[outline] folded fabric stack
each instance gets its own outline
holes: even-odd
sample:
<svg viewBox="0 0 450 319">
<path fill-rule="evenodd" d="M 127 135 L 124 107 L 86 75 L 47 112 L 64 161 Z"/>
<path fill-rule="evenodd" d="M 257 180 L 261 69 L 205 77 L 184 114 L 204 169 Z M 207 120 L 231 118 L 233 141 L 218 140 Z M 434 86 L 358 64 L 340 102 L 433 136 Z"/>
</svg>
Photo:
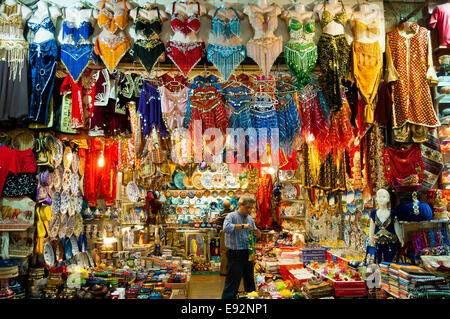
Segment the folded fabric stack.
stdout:
<svg viewBox="0 0 450 319">
<path fill-rule="evenodd" d="M 384 262 L 379 265 L 380 266 L 381 278 L 381 288 L 386 289 L 384 290 L 389 290 L 389 278 L 390 280 L 389 269 L 390 263 Z"/>
<path fill-rule="evenodd" d="M 391 264 L 389 270 L 389 276 L 390 274 L 389 283 L 389 290 L 392 295 L 397 298 L 400 298 L 399 293 L 398 271 L 399 270 L 392 267 L 395 264 Z"/>
<path fill-rule="evenodd" d="M 326 280 L 318 279 L 311 279 L 309 280 L 303 284 L 303 292 L 307 299 L 315 299 L 329 297 L 334 295 L 334 289 L 331 283 Z"/>
</svg>

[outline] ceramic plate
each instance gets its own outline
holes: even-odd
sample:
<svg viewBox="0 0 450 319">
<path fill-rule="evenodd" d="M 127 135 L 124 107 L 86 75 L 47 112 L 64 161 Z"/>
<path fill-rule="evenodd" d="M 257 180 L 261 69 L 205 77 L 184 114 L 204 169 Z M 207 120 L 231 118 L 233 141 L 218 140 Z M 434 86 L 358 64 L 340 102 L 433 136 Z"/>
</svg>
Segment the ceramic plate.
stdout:
<svg viewBox="0 0 450 319">
<path fill-rule="evenodd" d="M 219 194 L 218 191 L 214 191 L 211 193 L 212 197 L 216 198 L 217 197 L 218 197 Z"/>
<path fill-rule="evenodd" d="M 78 237 L 83 231 L 83 219 L 81 215 L 82 214 L 76 214 L 75 217 L 76 221 L 76 225 L 74 229 L 74 235 Z"/>
<path fill-rule="evenodd" d="M 63 172 L 64 172 L 62 167 L 61 166 L 57 166 L 59 167 L 56 167 L 54 172 L 56 176 L 57 175 L 59 176 L 54 179 L 56 180 L 55 189 L 57 191 L 61 191 L 63 182 Z"/>
<path fill-rule="evenodd" d="M 187 194 L 188 197 L 192 199 L 193 198 L 195 197 L 195 192 L 193 191 L 188 191 Z"/>
<path fill-rule="evenodd" d="M 61 214 L 65 214 L 68 212 L 70 203 L 70 197 L 68 191 L 64 190 L 61 194 L 60 210 Z"/>
<path fill-rule="evenodd" d="M 52 197 L 52 203 L 51 208 L 52 214 L 57 214 L 60 212 L 61 204 L 61 195 L 59 192 L 55 192 Z"/>
<path fill-rule="evenodd" d="M 201 208 L 197 208 L 199 207 L 195 208 L 195 214 L 200 214 L 201 212 Z"/>
<path fill-rule="evenodd" d="M 177 198 L 178 198 L 179 194 L 179 192 L 174 190 L 173 192 L 172 190 L 172 197 Z"/>
<path fill-rule="evenodd" d="M 78 195 L 79 191 L 79 181 L 78 174 L 74 173 L 73 173 L 71 177 L 71 191 L 74 196 Z"/>
<path fill-rule="evenodd" d="M 80 159 L 78 153 L 75 153 L 74 151 L 72 158 L 72 166 L 71 164 L 72 171 L 74 174 L 78 174 L 80 163 Z"/>
<path fill-rule="evenodd" d="M 69 237 L 66 237 L 63 242 L 64 244 L 64 256 L 65 260 L 69 260 L 73 255 L 72 250 L 72 246 L 71 241 Z"/>
<path fill-rule="evenodd" d="M 236 197 L 241 197 L 242 195 L 242 191 L 241 190 L 237 190 L 235 193 Z"/>
<path fill-rule="evenodd" d="M 182 214 L 186 214 L 184 215 L 188 214 L 188 208 L 187 207 L 183 207 L 182 210 Z"/>
<path fill-rule="evenodd" d="M 70 238 L 70 240 L 72 247 L 72 251 L 73 255 L 77 255 L 79 252 L 78 244 L 77 239 L 78 238 L 74 235 L 73 234 Z"/>
<path fill-rule="evenodd" d="M 203 191 L 198 191 L 196 192 L 196 196 L 199 200 L 202 196 L 203 198 Z"/>
<path fill-rule="evenodd" d="M 60 165 L 62 163 L 63 157 L 64 148 L 61 140 L 57 139 L 55 146 L 57 151 L 55 153 L 53 156 L 54 160 L 56 166 Z"/>
<path fill-rule="evenodd" d="M 75 228 L 77 224 L 76 217 L 74 216 L 70 216 L 72 217 L 69 217 L 68 221 L 67 225 L 68 224 L 66 236 L 68 237 L 72 236 Z"/>
<path fill-rule="evenodd" d="M 183 172 L 179 172 L 175 174 L 174 177 L 173 181 L 177 188 L 182 190 L 185 189 L 184 181 L 185 175 Z"/>
<path fill-rule="evenodd" d="M 52 185 L 55 190 L 55 191 L 59 191 L 61 189 L 62 183 L 62 181 L 59 172 L 55 169 L 54 173 L 52 175 L 53 182 Z"/>
<path fill-rule="evenodd" d="M 194 188 L 198 189 L 202 189 L 203 188 L 202 181 L 202 174 L 200 173 L 195 173 L 192 177 L 192 183 L 194 187 Z"/>
<path fill-rule="evenodd" d="M 127 186 L 126 188 L 126 192 L 129 200 L 132 202 L 138 202 L 139 200 L 139 189 L 137 185 L 132 181 L 130 181 Z"/>
<path fill-rule="evenodd" d="M 283 195 L 284 199 L 295 199 L 297 196 L 297 189 L 290 183 L 286 183 L 284 186 L 283 191 Z"/>
<path fill-rule="evenodd" d="M 205 172 L 201 177 L 201 184 L 202 184 L 204 188 L 208 189 L 212 189 L 213 187 L 212 181 L 213 175 L 211 173 Z"/>
<path fill-rule="evenodd" d="M 55 214 L 51 213 L 53 214 L 52 218 L 50 222 L 49 229 L 49 237 L 51 238 L 55 238 L 58 236 L 58 232 L 60 225 L 61 219 L 59 214 Z"/>
<path fill-rule="evenodd" d="M 63 164 L 65 169 L 69 169 L 70 168 L 72 163 L 72 159 L 73 155 L 70 147 L 66 146 L 64 150 L 63 160 Z"/>
<path fill-rule="evenodd" d="M 166 197 L 169 197 L 167 198 L 172 197 L 172 192 L 170 191 L 166 191 L 165 195 L 166 193 Z"/>
<path fill-rule="evenodd" d="M 195 214 L 195 208 L 193 207 L 189 207 L 189 208 L 188 212 L 189 210 L 189 214 Z"/>
<path fill-rule="evenodd" d="M 185 198 L 187 197 L 187 192 L 183 191 L 180 192 L 180 197 L 184 199 Z"/>
<path fill-rule="evenodd" d="M 145 187 L 144 187 L 140 185 L 138 186 L 139 192 L 139 198 L 144 199 L 146 198 L 147 193 Z"/>
<path fill-rule="evenodd" d="M 235 194 L 234 191 L 230 191 L 226 194 L 230 197 L 234 197 Z"/>
<path fill-rule="evenodd" d="M 211 196 L 211 191 L 207 190 L 204 192 L 204 197 L 208 197 Z"/>
<path fill-rule="evenodd" d="M 223 174 L 217 173 L 212 178 L 212 187 L 216 189 L 220 189 L 225 187 L 225 178 Z"/>
<path fill-rule="evenodd" d="M 182 214 L 183 208 L 179 206 L 176 208 L 176 213 L 178 214 Z"/>
<path fill-rule="evenodd" d="M 170 206 L 169 209 L 169 214 L 175 214 L 176 212 L 176 208 L 174 206 Z"/>
<path fill-rule="evenodd" d="M 72 174 L 70 170 L 69 169 L 65 169 L 63 175 L 62 186 L 64 190 L 70 190 L 71 188 L 71 182 Z"/>
<path fill-rule="evenodd" d="M 183 182 L 184 182 L 185 188 L 188 189 L 192 189 L 193 187 L 192 181 L 192 177 L 190 177 L 186 175 Z"/>
<path fill-rule="evenodd" d="M 44 245 L 43 254 L 45 263 L 50 266 L 53 266 L 55 263 L 55 257 L 54 252 L 48 240 L 46 242 Z"/>
<path fill-rule="evenodd" d="M 227 192 L 223 190 L 221 191 L 220 191 L 219 195 L 222 199 L 223 198 L 227 196 Z"/>
<path fill-rule="evenodd" d="M 69 216 L 65 215 L 61 217 L 61 221 L 60 226 L 58 232 L 58 237 L 61 239 L 65 237 L 67 232 L 67 227 L 68 217 Z"/>
</svg>

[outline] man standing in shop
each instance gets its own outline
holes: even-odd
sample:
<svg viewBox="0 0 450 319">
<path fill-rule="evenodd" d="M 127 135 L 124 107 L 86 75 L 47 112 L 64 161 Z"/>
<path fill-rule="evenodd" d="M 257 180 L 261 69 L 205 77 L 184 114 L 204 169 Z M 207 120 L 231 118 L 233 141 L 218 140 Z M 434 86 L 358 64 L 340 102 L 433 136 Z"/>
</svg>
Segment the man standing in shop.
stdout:
<svg viewBox="0 0 450 319">
<path fill-rule="evenodd" d="M 242 276 L 244 280 L 244 288 L 246 292 L 250 292 L 255 291 L 254 272 L 254 262 L 249 260 L 249 239 L 250 229 L 254 229 L 255 236 L 260 238 L 260 232 L 256 227 L 254 222 L 250 214 L 256 203 L 255 198 L 251 195 L 244 195 L 240 198 L 238 210 L 228 214 L 224 221 L 223 228 L 225 235 L 225 245 L 228 249 L 228 270 L 224 288 L 222 295 L 222 299 L 233 299 L 236 297 Z"/>
<path fill-rule="evenodd" d="M 229 200 L 225 200 L 222 205 L 223 206 L 223 210 L 220 214 L 217 220 L 218 231 L 219 230 L 220 231 L 219 235 L 220 241 L 220 254 L 221 258 L 220 273 L 222 275 L 227 275 L 227 252 L 228 250 L 225 244 L 225 234 L 223 230 L 223 224 L 225 219 L 228 214 L 232 212 L 231 208 L 231 204 Z"/>
</svg>

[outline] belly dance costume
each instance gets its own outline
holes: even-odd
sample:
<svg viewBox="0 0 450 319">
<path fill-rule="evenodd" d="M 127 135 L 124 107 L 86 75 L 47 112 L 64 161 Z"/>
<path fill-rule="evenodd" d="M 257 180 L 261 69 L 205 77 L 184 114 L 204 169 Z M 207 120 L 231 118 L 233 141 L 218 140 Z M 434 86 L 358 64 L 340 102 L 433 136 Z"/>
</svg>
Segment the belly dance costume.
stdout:
<svg viewBox="0 0 450 319">
<path fill-rule="evenodd" d="M 244 60 L 246 56 L 244 45 L 224 45 L 211 43 L 208 47 L 207 54 L 208 61 L 212 62 L 219 71 L 224 79 L 228 80 L 231 75 L 234 71 Z M 215 12 L 212 21 L 212 32 L 215 37 L 222 37 L 229 40 L 233 37 L 240 37 L 240 20 L 238 15 L 234 8 L 230 7 L 218 7 Z M 222 18 L 215 16 L 219 10 L 231 10 L 235 13 L 236 17 L 227 22 Z"/>
<path fill-rule="evenodd" d="M 142 90 L 139 102 L 138 110 L 140 118 L 140 125 L 142 129 L 142 133 L 147 136 L 149 135 L 154 128 L 160 131 L 162 138 L 166 136 L 167 130 L 164 123 L 162 115 L 161 106 L 161 98 L 158 89 L 151 86 L 148 82 L 144 82 L 142 86 Z"/>
<path fill-rule="evenodd" d="M 167 55 L 186 78 L 192 69 L 205 55 L 205 43 L 200 41 L 194 42 L 188 42 L 188 43 L 170 40 L 167 43 L 166 49 Z M 175 13 L 175 9 L 176 1 L 173 3 L 171 27 L 174 32 L 181 32 L 186 36 L 192 32 L 198 33 L 200 26 L 200 5 L 198 2 L 198 14 L 194 14 L 189 17 L 186 17 L 179 13 Z"/>
<path fill-rule="evenodd" d="M 373 123 L 375 106 L 373 102 L 378 91 L 378 88 L 382 73 L 383 56 L 379 42 L 367 43 L 360 42 L 355 40 L 352 45 L 353 49 L 353 72 L 356 82 L 358 88 L 366 103 L 364 114 L 366 123 Z M 352 24 L 352 28 L 353 34 L 357 36 L 365 34 L 367 32 L 376 36 L 379 34 L 379 21 L 377 20 L 369 24 L 368 24 L 355 20 Z"/>
<path fill-rule="evenodd" d="M 20 13 L 17 5 L 11 6 L 3 5 L 3 9 L 0 15 L 0 33 L 5 40 L 0 40 L 0 106 L 0 120 L 19 119 L 26 118 L 29 113 L 28 88 L 28 83 L 27 79 L 28 73 L 28 61 L 29 43 L 23 39 L 24 27 L 22 13 L 22 7 L 20 4 Z M 15 14 L 13 11 L 15 7 Z"/>
<path fill-rule="evenodd" d="M 325 94 L 329 107 L 332 112 L 339 111 L 342 107 L 343 103 L 340 88 L 341 80 L 348 75 L 350 62 L 350 46 L 347 41 L 344 34 L 334 35 L 323 33 L 320 38 L 318 44 L 318 57 L 322 76 L 326 87 Z M 349 19 L 343 4 L 342 5 L 343 11 L 335 16 L 330 12 L 326 10 L 326 2 L 324 2 L 324 11 L 322 15 L 321 24 L 323 28 L 333 21 L 335 21 L 345 26 Z"/>
<path fill-rule="evenodd" d="M 178 128 L 183 128 L 183 125 L 186 112 L 188 96 L 188 90 L 186 87 L 177 92 L 172 92 L 168 89 L 163 86 L 159 88 L 161 99 L 161 105 L 163 117 L 167 128 L 169 131 L 173 131 Z"/>
<path fill-rule="evenodd" d="M 385 221 L 381 222 L 376 213 L 378 211 L 374 210 L 370 213 L 370 218 L 374 221 L 375 225 L 374 237 L 376 246 L 375 257 L 377 263 L 386 262 L 392 262 L 396 255 L 398 247 L 398 239 L 396 235 L 393 221 L 397 218 L 395 211 L 391 210 L 391 214 L 389 218 Z"/>
<path fill-rule="evenodd" d="M 253 59 L 259 66 L 264 74 L 264 75 L 268 76 L 275 61 L 282 51 L 283 47 L 282 38 L 273 36 L 273 33 L 276 29 L 278 25 L 278 16 L 280 13 L 280 9 L 277 5 L 273 5 L 273 9 L 270 13 L 265 14 L 254 9 L 256 6 L 252 4 L 249 4 L 249 21 L 255 30 L 265 30 L 265 36 L 267 37 L 249 40 L 246 47 L 247 49 L 247 55 Z"/>
<path fill-rule="evenodd" d="M 91 61 L 92 62 L 96 63 L 96 56 L 94 52 L 94 45 L 91 43 L 78 43 L 81 41 L 88 41 L 95 31 L 92 25 L 89 21 L 83 21 L 77 29 L 74 22 L 68 21 L 64 21 L 62 26 L 63 30 L 63 40 L 67 40 L 67 37 L 71 36 L 73 43 L 71 44 L 61 44 L 61 61 L 66 67 L 73 81 L 77 82 Z"/>
<path fill-rule="evenodd" d="M 49 107 L 56 75 L 58 51 L 57 43 L 55 39 L 51 39 L 41 43 L 36 43 L 34 42 L 30 44 L 29 56 L 32 87 L 29 116 L 32 120 L 42 124 L 46 124 L 48 120 L 48 111 Z M 51 18 L 49 8 L 48 9 L 48 16 L 43 19 L 40 23 L 36 23 L 28 21 L 28 27 L 36 34 L 41 28 L 54 34 L 55 30 L 55 27 Z"/>
<path fill-rule="evenodd" d="M 234 129 L 242 128 L 244 131 L 251 127 L 251 121 L 249 105 L 251 100 L 249 94 L 249 88 L 244 86 L 236 87 L 229 86 L 224 89 L 224 100 L 228 109 L 230 109 L 231 113 L 230 122 L 230 127 Z"/>
<path fill-rule="evenodd" d="M 158 17 L 151 20 L 147 20 L 139 16 L 139 12 L 140 8 L 137 9 L 135 24 L 135 30 L 136 34 L 140 34 L 147 39 L 139 39 L 135 41 L 132 51 L 132 55 L 135 61 L 138 57 L 140 62 L 147 72 L 150 73 L 154 66 L 165 52 L 165 46 L 159 38 L 159 34 L 161 33 L 163 23 L 160 17 L 159 7 L 155 7 Z"/>
<path fill-rule="evenodd" d="M 110 38 L 99 36 L 95 44 L 95 52 L 103 61 L 110 72 L 114 70 L 119 62 L 129 49 L 131 45 L 129 37 L 115 34 L 118 29 L 123 30 L 126 28 L 128 21 L 128 12 L 125 0 L 123 0 L 124 9 L 114 13 L 114 14 L 104 8 L 106 0 L 103 1 L 98 20 L 99 27 L 109 32 L 114 37 Z"/>
<path fill-rule="evenodd" d="M 315 29 L 315 24 L 313 20 L 304 25 L 299 21 L 291 17 L 288 28 L 290 36 L 290 41 L 286 43 L 284 48 L 285 56 L 285 60 L 290 72 L 296 77 L 299 88 L 303 87 L 310 82 L 310 73 L 316 65 L 318 55 L 317 51 L 317 47 L 313 40 Z"/>
<path fill-rule="evenodd" d="M 277 84 L 277 99 L 278 103 L 277 108 L 277 119 L 279 130 L 280 140 L 280 144 L 282 151 L 286 154 L 292 154 L 292 148 L 296 135 L 301 129 L 301 122 L 300 118 L 297 104 L 297 100 L 293 95 L 297 93 L 293 93 L 289 92 L 290 88 L 282 84 Z M 287 92 L 289 93 L 283 93 L 283 91 Z"/>
</svg>

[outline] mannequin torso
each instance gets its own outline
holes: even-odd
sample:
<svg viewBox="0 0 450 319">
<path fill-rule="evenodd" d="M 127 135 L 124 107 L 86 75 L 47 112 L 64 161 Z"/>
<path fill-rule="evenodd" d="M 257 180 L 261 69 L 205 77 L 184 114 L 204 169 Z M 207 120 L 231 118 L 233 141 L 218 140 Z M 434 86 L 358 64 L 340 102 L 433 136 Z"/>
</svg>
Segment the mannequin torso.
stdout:
<svg viewBox="0 0 450 319">
<path fill-rule="evenodd" d="M 253 26 L 254 32 L 254 40 L 258 39 L 271 38 L 275 37 L 274 32 L 277 28 L 278 24 L 278 17 L 281 13 L 281 8 L 276 4 L 268 5 L 267 1 L 261 0 L 263 1 L 259 1 L 259 5 L 250 4 L 244 9 L 244 13 L 248 15 L 250 24 Z"/>
<path fill-rule="evenodd" d="M 314 12 L 312 11 L 306 11 L 305 6 L 300 4 L 301 5 L 296 5 L 293 10 L 285 11 L 284 10 L 281 16 L 281 17 L 285 22 L 288 27 L 288 29 L 291 22 L 291 19 L 297 21 L 303 25 L 303 30 L 305 25 L 309 23 L 312 25 L 314 24 Z M 291 37 L 289 41 L 297 43 L 301 43 L 305 42 L 304 39 L 300 40 L 300 39 Z"/>
<path fill-rule="evenodd" d="M 149 6 L 145 7 L 147 8 L 134 8 L 134 9 L 130 11 L 130 16 L 135 22 L 137 18 L 144 19 L 144 20 L 149 21 L 155 20 L 159 18 L 162 22 L 168 20 L 168 16 L 166 12 L 163 10 L 159 8 L 152 8 Z M 135 37 L 135 40 L 146 39 L 145 35 L 141 34 L 142 33 L 137 33 Z M 160 36 L 156 34 L 155 34 L 150 38 L 157 38 Z M 159 17 L 158 14 L 158 10 L 159 12 Z"/>
<path fill-rule="evenodd" d="M 59 16 L 61 16 L 61 10 L 54 6 L 50 6 L 47 2 L 43 1 L 38 1 L 37 9 L 28 21 L 28 23 L 33 23 L 40 24 L 44 19 L 50 15 L 50 18 L 54 26 L 56 25 L 56 22 Z M 34 37 L 34 43 L 41 43 L 49 40 L 54 39 L 54 33 L 44 28 L 39 28 Z"/>
<path fill-rule="evenodd" d="M 98 10 L 94 12 L 94 19 L 98 19 L 101 9 L 104 2 L 104 6 L 103 8 L 107 10 L 112 13 L 122 10 L 126 7 L 127 13 L 131 10 L 131 6 L 128 2 L 124 1 L 119 1 L 116 3 L 112 3 L 108 1 L 102 2 L 104 1 L 98 1 L 96 6 Z M 115 32 L 111 32 L 107 26 L 104 26 L 99 36 L 99 38 L 108 40 L 113 39 L 119 37 L 126 37 L 125 32 L 119 28 Z"/>
<path fill-rule="evenodd" d="M 32 10 L 14 0 L 6 0 L 0 7 L 0 14 L 4 18 L 8 20 L 13 19 L 13 17 L 17 15 L 21 15 L 21 19 L 24 28 L 26 22 L 31 15 L 32 14 Z M 0 32 L 0 40 L 10 40 L 25 41 L 24 34 L 23 36 L 23 30 L 19 34 L 12 32 Z"/>
<path fill-rule="evenodd" d="M 81 5 L 77 4 L 76 6 L 63 9 L 64 23 L 73 28 L 80 28 L 83 22 L 88 22 L 94 25 L 95 21 L 93 17 L 94 9 L 85 8 Z M 59 42 L 63 44 L 75 44 L 73 38 L 69 37 L 65 37 L 63 40 L 63 28 L 61 28 L 61 31 L 58 37 Z M 85 44 L 92 43 L 92 39 L 86 39 L 80 38 L 78 44 Z"/>
<path fill-rule="evenodd" d="M 352 16 L 351 23 L 354 38 L 359 42 L 366 43 L 372 43 L 379 40 L 381 34 L 380 25 L 381 21 L 381 16 L 380 11 L 377 5 L 361 4 L 358 11 L 354 11 Z"/>
<path fill-rule="evenodd" d="M 171 9 L 172 19 L 173 19 L 174 14 L 179 14 L 185 17 L 189 17 L 194 15 L 198 15 L 199 20 L 202 15 L 206 14 L 206 8 L 202 5 L 197 2 L 174 2 Z M 183 42 L 184 43 L 195 42 L 199 41 L 198 37 L 196 32 L 191 32 L 186 35 L 180 31 L 174 31 L 174 33 L 171 37 L 171 41 Z"/>
<path fill-rule="evenodd" d="M 233 7 L 229 3 L 225 3 L 220 7 L 209 10 L 208 15 L 212 18 L 219 18 L 228 23 L 234 19 L 238 19 L 242 16 L 243 12 L 234 8 L 234 10 L 230 9 Z M 215 36 L 212 32 L 210 35 L 210 39 L 209 43 L 212 43 L 222 45 L 230 46 L 237 45 L 241 45 L 241 41 L 239 37 L 233 35 L 229 40 L 225 37 L 221 36 Z"/>
<path fill-rule="evenodd" d="M 341 1 L 335 0 L 329 0 L 325 3 L 319 4 L 314 8 L 314 12 L 316 12 L 320 21 L 322 21 L 325 9 L 334 17 L 341 14 L 346 13 L 349 18 L 351 15 L 352 11 L 351 7 L 347 6 L 343 6 Z M 345 25 L 335 20 L 333 20 L 326 25 L 322 25 L 322 32 L 332 35 L 339 35 L 345 33 Z"/>
</svg>

